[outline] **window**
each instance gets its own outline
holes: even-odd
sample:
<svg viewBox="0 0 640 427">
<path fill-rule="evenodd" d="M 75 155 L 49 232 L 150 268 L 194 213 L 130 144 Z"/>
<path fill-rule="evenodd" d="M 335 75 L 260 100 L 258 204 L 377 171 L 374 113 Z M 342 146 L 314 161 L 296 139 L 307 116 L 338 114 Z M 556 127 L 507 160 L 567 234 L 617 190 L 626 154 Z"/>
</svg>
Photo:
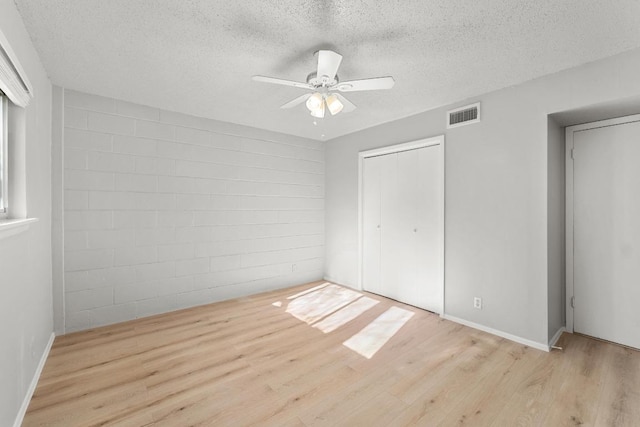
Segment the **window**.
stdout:
<svg viewBox="0 0 640 427">
<path fill-rule="evenodd" d="M 26 199 L 26 170 L 25 165 L 26 149 L 26 115 L 25 111 L 33 96 L 33 89 L 22 68 L 4 33 L 0 29 L 0 231 L 10 229 L 27 218 Z"/>
<path fill-rule="evenodd" d="M 37 218 L 27 218 L 26 175 L 26 109 L 33 97 L 33 89 L 4 34 L 0 29 L 0 240 L 26 231 L 31 223 L 36 222 Z"/>
<path fill-rule="evenodd" d="M 7 113 L 8 108 L 7 99 L 0 90 L 0 219 L 7 218 L 8 188 L 8 148 Z"/>
</svg>

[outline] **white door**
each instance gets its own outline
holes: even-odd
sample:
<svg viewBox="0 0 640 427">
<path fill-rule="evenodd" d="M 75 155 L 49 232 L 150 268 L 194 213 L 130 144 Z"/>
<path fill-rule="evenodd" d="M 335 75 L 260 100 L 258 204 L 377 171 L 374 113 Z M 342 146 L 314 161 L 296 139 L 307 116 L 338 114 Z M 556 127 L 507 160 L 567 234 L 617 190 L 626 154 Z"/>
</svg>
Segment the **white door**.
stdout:
<svg viewBox="0 0 640 427">
<path fill-rule="evenodd" d="M 363 284 L 365 290 L 438 313 L 442 312 L 442 219 L 441 144 L 417 149 L 365 158 L 363 164 Z"/>
<path fill-rule="evenodd" d="M 574 331 L 640 349 L 640 122 L 635 122 L 573 132 L 574 152 L 573 156 L 574 238 Z"/>
</svg>

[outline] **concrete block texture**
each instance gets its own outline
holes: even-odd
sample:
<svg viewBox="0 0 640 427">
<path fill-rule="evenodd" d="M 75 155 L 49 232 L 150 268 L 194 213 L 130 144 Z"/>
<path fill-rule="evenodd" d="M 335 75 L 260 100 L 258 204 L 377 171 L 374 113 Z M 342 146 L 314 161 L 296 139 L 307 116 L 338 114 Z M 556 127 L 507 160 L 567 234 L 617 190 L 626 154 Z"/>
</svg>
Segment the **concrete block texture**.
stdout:
<svg viewBox="0 0 640 427">
<path fill-rule="evenodd" d="M 70 332 L 241 296 L 322 278 L 324 263 L 324 143 L 251 128 L 242 134 L 223 123 L 74 91 L 65 90 L 64 149 L 65 331 Z"/>
</svg>

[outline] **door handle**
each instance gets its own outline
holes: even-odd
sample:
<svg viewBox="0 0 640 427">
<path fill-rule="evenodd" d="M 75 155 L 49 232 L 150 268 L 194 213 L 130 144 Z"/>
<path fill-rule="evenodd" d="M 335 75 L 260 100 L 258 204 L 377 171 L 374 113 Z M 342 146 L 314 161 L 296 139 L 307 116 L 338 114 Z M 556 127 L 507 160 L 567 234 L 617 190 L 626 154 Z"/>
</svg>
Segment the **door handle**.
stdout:
<svg viewBox="0 0 640 427">
<path fill-rule="evenodd" d="M 414 230 L 414 233 L 417 233 L 418 229 L 416 228 L 414 228 L 413 232 Z"/>
</svg>

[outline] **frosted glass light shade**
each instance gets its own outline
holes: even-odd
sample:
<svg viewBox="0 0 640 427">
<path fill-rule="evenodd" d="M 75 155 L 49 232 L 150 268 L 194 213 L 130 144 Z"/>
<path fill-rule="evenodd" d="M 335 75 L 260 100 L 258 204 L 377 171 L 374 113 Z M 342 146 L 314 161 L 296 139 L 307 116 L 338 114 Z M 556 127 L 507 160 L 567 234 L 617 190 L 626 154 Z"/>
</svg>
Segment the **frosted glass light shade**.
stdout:
<svg viewBox="0 0 640 427">
<path fill-rule="evenodd" d="M 316 92 L 309 97 L 306 102 L 306 105 L 309 110 L 313 112 L 319 108 L 324 105 L 324 100 L 322 94 Z"/>
<path fill-rule="evenodd" d="M 325 105 L 324 100 L 323 100 L 319 107 L 311 111 L 311 115 L 314 117 L 319 118 L 324 118 L 325 112 Z"/>
<path fill-rule="evenodd" d="M 344 107 L 342 103 L 334 93 L 326 98 L 326 103 L 331 115 L 334 115 L 342 111 L 343 107 Z"/>
</svg>

